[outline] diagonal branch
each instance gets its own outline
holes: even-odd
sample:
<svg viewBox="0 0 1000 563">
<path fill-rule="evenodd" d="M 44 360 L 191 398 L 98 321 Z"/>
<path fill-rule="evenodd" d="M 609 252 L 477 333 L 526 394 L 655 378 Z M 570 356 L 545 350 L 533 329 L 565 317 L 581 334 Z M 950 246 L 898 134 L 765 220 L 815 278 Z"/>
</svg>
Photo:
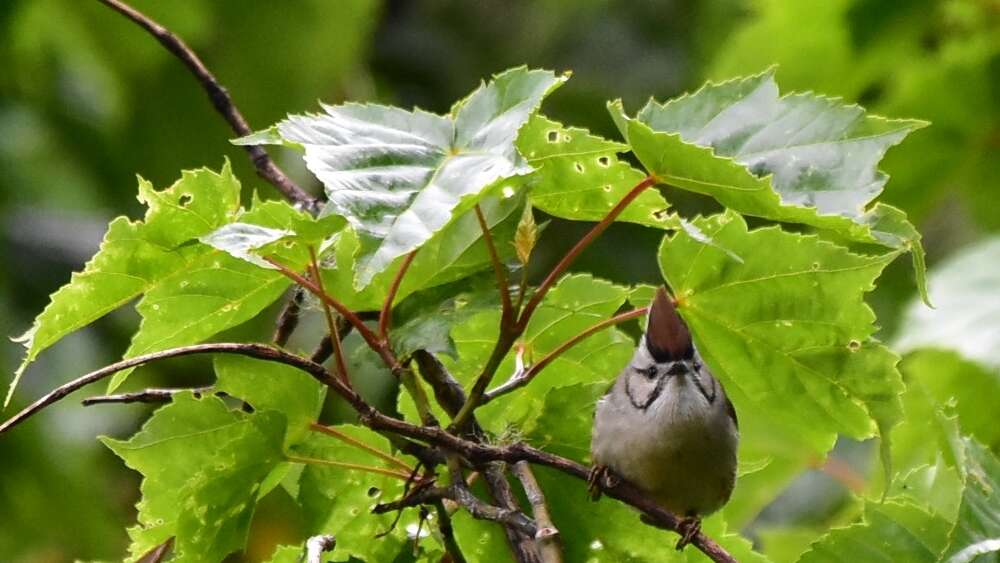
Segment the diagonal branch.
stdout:
<svg viewBox="0 0 1000 563">
<path fill-rule="evenodd" d="M 525 305 L 518 319 L 518 325 L 522 330 L 526 327 L 531 316 L 546 294 L 573 262 L 596 238 L 602 234 L 629 205 L 636 198 L 646 189 L 656 184 L 658 180 L 653 176 L 647 176 L 630 190 L 608 213 L 603 219 L 599 222 L 571 248 L 549 273 Z"/>
<path fill-rule="evenodd" d="M 562 563 L 563 559 L 558 530 L 553 523 L 544 494 L 528 463 L 523 460 L 512 465 L 512 471 L 520 482 L 531 507 L 533 515 L 539 527 L 536 537 L 538 541 L 540 554 L 544 563 Z"/>
<path fill-rule="evenodd" d="M 331 387 L 349 402 L 359 412 L 372 410 L 364 400 L 339 380 L 331 377 L 323 366 L 269 345 L 250 343 L 211 343 L 187 346 L 143 355 L 117 362 L 91 372 L 58 387 L 26 407 L 21 411 L 0 425 L 0 434 L 6 432 L 45 408 L 81 388 L 110 376 L 120 371 L 163 359 L 197 354 L 212 353 L 236 354 L 263 360 L 280 362 L 305 371 L 321 382 Z"/>
<path fill-rule="evenodd" d="M 189 46 L 181 39 L 166 28 L 134 8 L 119 0 L 99 0 L 103 3 L 137 24 L 149 33 L 171 53 L 179 59 L 197 79 L 209 97 L 213 105 L 238 136 L 246 136 L 253 132 L 225 89 Z M 292 181 L 272 160 L 266 151 L 261 146 L 244 146 L 259 176 L 269 182 L 290 200 L 314 212 L 318 206 L 318 201 Z"/>
<path fill-rule="evenodd" d="M 274 344 L 280 347 L 284 347 L 298 325 L 301 306 L 304 296 L 304 292 L 303 288 L 295 287 L 281 311 L 276 322 L 275 331 L 272 338 Z"/>
<path fill-rule="evenodd" d="M 379 449 L 354 438 L 351 436 L 333 427 L 323 425 L 316 423 L 310 423 L 309 429 L 316 432 L 323 433 L 368 452 L 377 457 L 401 468 L 409 473 L 413 472 L 415 469 L 408 464 Z"/>
<path fill-rule="evenodd" d="M 401 264 L 399 270 L 394 278 L 386 295 L 379 319 L 379 333 L 383 341 L 388 340 L 388 334 L 391 323 L 392 306 L 401 284 L 404 277 L 418 250 L 415 250 L 406 255 Z"/>
<path fill-rule="evenodd" d="M 481 404 L 485 404 L 493 400 L 528 384 L 546 367 L 559 356 L 586 338 L 608 327 L 643 315 L 648 311 L 648 306 L 620 314 L 595 324 L 582 332 L 572 337 L 550 352 L 539 361 L 526 369 L 513 374 L 508 381 L 485 394 Z"/>
<path fill-rule="evenodd" d="M 262 257 L 274 266 L 284 275 L 308 290 L 321 300 L 335 309 L 338 313 L 349 321 L 372 349 L 377 351 L 380 347 L 377 335 L 367 327 L 358 315 L 328 294 L 313 282 L 287 266 L 270 257 Z"/>
<path fill-rule="evenodd" d="M 483 234 L 483 238 L 487 247 L 496 278 L 497 285 L 501 300 L 501 323 L 505 326 L 509 326 L 515 319 L 516 312 L 513 308 L 511 300 L 509 283 L 505 267 L 500 260 L 489 226 L 480 206 L 477 203 L 474 208 L 475 213 Z"/>
<path fill-rule="evenodd" d="M 351 380 L 349 376 L 342 346 L 339 328 L 330 309 L 330 305 L 326 301 L 322 301 L 323 310 L 329 333 L 328 337 L 334 354 L 337 367 L 337 375 L 347 386 L 351 387 Z M 310 245 L 309 250 L 311 275 L 317 287 L 322 294 L 327 295 L 323 284 L 322 277 L 314 249 Z"/>
</svg>

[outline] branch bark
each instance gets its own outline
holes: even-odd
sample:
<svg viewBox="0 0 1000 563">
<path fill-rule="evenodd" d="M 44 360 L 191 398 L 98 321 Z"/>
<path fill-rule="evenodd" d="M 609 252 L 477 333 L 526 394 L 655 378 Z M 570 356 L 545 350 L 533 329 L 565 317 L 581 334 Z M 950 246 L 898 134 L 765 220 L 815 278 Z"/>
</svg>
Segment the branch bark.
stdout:
<svg viewBox="0 0 1000 563">
<path fill-rule="evenodd" d="M 213 106 L 238 136 L 246 136 L 253 132 L 225 89 L 192 49 L 181 39 L 169 30 L 136 9 L 119 0 L 99 0 L 103 3 L 135 23 L 152 35 L 155 39 L 184 64 L 195 77 L 208 96 Z M 318 200 L 294 183 L 273 161 L 262 146 L 244 146 L 259 176 L 270 183 L 290 200 L 311 212 L 318 210 Z"/>
<path fill-rule="evenodd" d="M 512 465 L 512 472 L 519 480 L 532 509 L 532 514 L 539 528 L 536 537 L 540 556 L 543 563 L 563 563 L 562 549 L 558 530 L 555 526 L 550 514 L 544 494 L 528 463 L 522 460 Z"/>
</svg>

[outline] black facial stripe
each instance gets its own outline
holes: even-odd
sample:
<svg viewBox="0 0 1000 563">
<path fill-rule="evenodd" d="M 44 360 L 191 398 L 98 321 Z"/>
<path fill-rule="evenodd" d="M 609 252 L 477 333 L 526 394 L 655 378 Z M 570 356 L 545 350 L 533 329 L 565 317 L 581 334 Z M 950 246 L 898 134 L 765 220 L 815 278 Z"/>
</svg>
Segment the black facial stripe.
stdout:
<svg viewBox="0 0 1000 563">
<path fill-rule="evenodd" d="M 709 404 L 713 404 L 717 394 L 716 386 L 714 380 L 715 379 L 711 380 L 711 394 L 706 390 L 697 374 L 693 374 L 691 379 L 704 397 L 705 397 Z"/>
<path fill-rule="evenodd" d="M 626 393 L 628 396 L 631 404 L 637 409 L 644 411 L 658 398 L 664 388 L 667 377 L 661 376 L 657 381 L 653 390 L 644 402 L 639 400 L 633 395 L 631 387 L 631 379 L 626 379 Z"/>
</svg>

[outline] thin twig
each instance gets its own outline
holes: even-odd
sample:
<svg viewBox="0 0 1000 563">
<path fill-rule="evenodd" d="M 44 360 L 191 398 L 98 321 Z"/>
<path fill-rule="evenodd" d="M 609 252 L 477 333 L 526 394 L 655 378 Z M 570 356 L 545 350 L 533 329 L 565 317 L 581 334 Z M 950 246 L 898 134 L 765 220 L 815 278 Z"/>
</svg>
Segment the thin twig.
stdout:
<svg viewBox="0 0 1000 563">
<path fill-rule="evenodd" d="M 448 556 L 451 558 L 451 563 L 466 563 L 466 559 L 454 535 L 451 517 L 442 500 L 432 501 L 437 518 L 438 528 L 441 534 L 442 543 Z"/>
<path fill-rule="evenodd" d="M 274 344 L 280 347 L 284 347 L 287 343 L 290 337 L 298 325 L 301 306 L 304 296 L 304 290 L 296 286 L 281 311 L 276 322 L 276 327 L 272 340 Z"/>
<path fill-rule="evenodd" d="M 262 258 L 273 265 L 284 275 L 308 290 L 320 299 L 331 306 L 342 316 L 346 318 L 373 349 L 378 351 L 379 345 L 379 340 L 376 334 L 372 332 L 356 314 L 344 305 L 325 292 L 312 281 L 273 258 L 266 256 Z"/>
<path fill-rule="evenodd" d="M 504 466 L 500 463 L 493 462 L 486 465 L 482 472 L 486 485 L 495 503 L 501 508 L 517 514 L 524 514 L 507 479 Z M 537 522 L 535 532 L 530 534 L 519 528 L 509 524 L 505 525 L 505 531 L 510 549 L 518 563 L 541 563 L 541 557 L 534 538 L 538 533 Z"/>
<path fill-rule="evenodd" d="M 223 117 L 237 135 L 242 136 L 250 135 L 253 131 L 233 102 L 227 91 L 188 45 L 169 30 L 134 8 L 119 0 L 99 0 L 103 3 L 126 17 L 144 29 L 181 61 L 197 79 L 209 97 L 214 107 Z M 290 200 L 301 205 L 313 212 L 318 206 L 317 200 L 293 182 L 272 160 L 266 151 L 260 146 L 248 145 L 244 146 L 259 176 L 269 182 Z"/>
<path fill-rule="evenodd" d="M 478 203 L 474 208 L 475 213 L 483 234 L 483 238 L 489 254 L 496 278 L 496 281 L 501 301 L 501 323 L 508 326 L 514 322 L 516 313 L 512 305 L 508 278 L 505 266 L 501 262 L 487 221 Z"/>
<path fill-rule="evenodd" d="M 55 389 L 34 402 L 0 425 L 0 434 L 6 432 L 43 409 L 81 388 L 105 378 L 120 371 L 162 359 L 198 354 L 213 353 L 236 354 L 263 360 L 280 362 L 305 371 L 321 382 L 331 387 L 349 402 L 359 412 L 366 412 L 372 408 L 352 390 L 344 386 L 342 382 L 330 376 L 323 367 L 308 360 L 268 345 L 252 343 L 210 343 L 187 346 L 148 354 L 120 361 L 91 372 L 73 380 Z"/>
<path fill-rule="evenodd" d="M 536 537 L 539 547 L 540 554 L 544 563 L 562 563 L 563 559 L 558 530 L 553 521 L 543 492 L 529 464 L 524 461 L 513 464 L 512 472 L 520 482 L 530 505 L 532 509 L 532 514 L 539 527 Z"/>
<path fill-rule="evenodd" d="M 546 294 L 584 249 L 606 230 L 625 209 L 636 198 L 646 189 L 656 184 L 658 180 L 652 176 L 647 176 L 635 186 L 585 235 L 574 245 L 549 273 L 526 304 L 518 319 L 518 325 L 523 329 Z"/>
<path fill-rule="evenodd" d="M 328 338 L 331 343 L 337 367 L 337 375 L 346 386 L 351 386 L 351 380 L 349 376 L 342 346 L 340 332 L 329 305 L 326 301 L 321 301 L 328 330 L 329 331 Z M 327 294 L 323 285 L 322 277 L 314 249 L 310 246 L 308 250 L 310 258 L 310 269 L 316 286 L 323 295 Z"/>
<path fill-rule="evenodd" d="M 391 322 L 392 306 L 403 279 L 418 250 L 415 250 L 406 255 L 401 264 L 399 269 L 394 278 L 386 295 L 379 319 L 379 333 L 383 341 L 387 340 Z"/>
<path fill-rule="evenodd" d="M 197 396 L 201 394 L 211 392 L 213 386 L 204 386 L 193 388 L 151 388 L 139 391 L 119 394 L 94 396 L 84 399 L 80 402 L 84 406 L 90 406 L 100 404 L 104 404 L 117 403 L 121 404 L 136 403 L 163 403 L 170 402 L 177 393 L 189 391 L 193 393 Z"/>
<path fill-rule="evenodd" d="M 451 499 L 465 507 L 474 518 L 495 521 L 513 528 L 529 537 L 534 537 L 537 532 L 537 526 L 534 521 L 518 510 L 494 506 L 481 500 L 473 494 L 469 488 L 465 486 L 463 482 L 459 481 L 451 485 Z"/>
<path fill-rule="evenodd" d="M 485 393 L 483 400 L 481 404 L 485 404 L 516 389 L 524 386 L 531 382 L 540 372 L 559 356 L 569 349 L 588 337 L 608 327 L 647 314 L 648 306 L 620 314 L 595 324 L 569 339 L 550 352 L 539 361 L 531 365 L 525 370 L 513 374 L 507 382 Z"/>
<path fill-rule="evenodd" d="M 331 460 L 312 458 L 290 455 L 286 455 L 286 459 L 291 462 L 296 463 L 312 465 L 322 465 L 378 474 L 394 477 L 405 481 L 409 480 L 410 474 L 394 470 L 380 467 Z"/>
<path fill-rule="evenodd" d="M 413 467 L 406 463 L 381 450 L 363 442 L 333 427 L 323 425 L 316 423 L 311 423 L 308 428 L 313 431 L 329 435 L 370 453 L 379 458 L 403 469 L 410 473 L 414 471 Z"/>
</svg>

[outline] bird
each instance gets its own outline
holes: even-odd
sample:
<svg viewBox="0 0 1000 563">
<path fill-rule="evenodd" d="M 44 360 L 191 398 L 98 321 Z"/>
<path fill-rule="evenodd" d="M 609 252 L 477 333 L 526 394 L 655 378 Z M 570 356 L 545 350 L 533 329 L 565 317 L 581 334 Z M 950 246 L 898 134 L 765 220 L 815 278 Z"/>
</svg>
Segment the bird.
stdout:
<svg viewBox="0 0 1000 563">
<path fill-rule="evenodd" d="M 592 498 L 598 498 L 602 487 L 614 487 L 622 477 L 681 518 L 678 532 L 682 535 L 675 548 L 682 550 L 700 531 L 701 518 L 717 511 L 728 502 L 736 482 L 739 433 L 737 415 L 721 384 L 706 365 L 692 339 L 690 332 L 664 288 L 660 286 L 649 309 L 646 328 L 631 360 L 596 406 L 591 445 L 592 469 L 589 480 Z"/>
</svg>

